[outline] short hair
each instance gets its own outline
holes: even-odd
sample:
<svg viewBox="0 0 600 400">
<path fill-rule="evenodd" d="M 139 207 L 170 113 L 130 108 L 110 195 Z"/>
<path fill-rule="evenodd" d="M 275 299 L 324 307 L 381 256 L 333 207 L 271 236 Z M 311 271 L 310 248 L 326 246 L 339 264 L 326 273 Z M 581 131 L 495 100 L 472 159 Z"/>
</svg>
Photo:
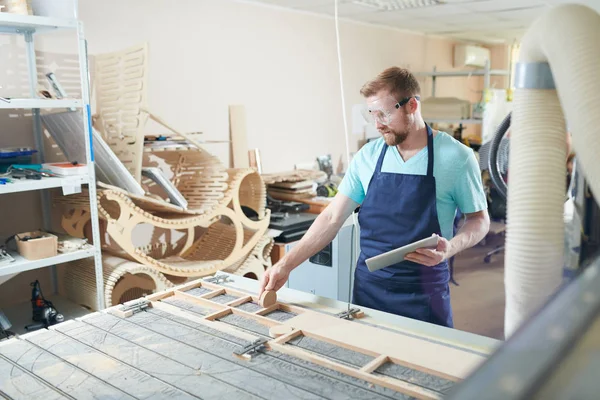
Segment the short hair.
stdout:
<svg viewBox="0 0 600 400">
<path fill-rule="evenodd" d="M 419 83 L 413 74 L 405 68 L 395 67 L 390 67 L 380 73 L 373 79 L 364 84 L 360 91 L 361 95 L 365 97 L 370 97 L 382 90 L 387 90 L 398 99 L 418 95 L 420 95 L 420 87 Z"/>
</svg>

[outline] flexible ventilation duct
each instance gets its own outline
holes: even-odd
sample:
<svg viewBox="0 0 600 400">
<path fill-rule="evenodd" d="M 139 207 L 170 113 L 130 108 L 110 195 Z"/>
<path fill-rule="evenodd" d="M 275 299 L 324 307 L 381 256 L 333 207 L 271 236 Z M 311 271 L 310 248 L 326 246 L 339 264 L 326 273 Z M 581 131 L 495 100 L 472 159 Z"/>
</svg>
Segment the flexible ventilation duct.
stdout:
<svg viewBox="0 0 600 400">
<path fill-rule="evenodd" d="M 505 269 L 506 300 L 505 335 L 509 336 L 558 289 L 562 280 L 564 238 L 563 205 L 565 198 L 566 129 L 563 111 L 569 122 L 575 151 L 587 174 L 588 181 L 594 193 L 600 193 L 600 135 L 597 131 L 600 123 L 600 15 L 588 7 L 577 5 L 565 5 L 554 8 L 535 21 L 522 40 L 519 63 L 549 63 L 556 89 L 516 89 L 510 145 L 508 208 Z"/>
</svg>

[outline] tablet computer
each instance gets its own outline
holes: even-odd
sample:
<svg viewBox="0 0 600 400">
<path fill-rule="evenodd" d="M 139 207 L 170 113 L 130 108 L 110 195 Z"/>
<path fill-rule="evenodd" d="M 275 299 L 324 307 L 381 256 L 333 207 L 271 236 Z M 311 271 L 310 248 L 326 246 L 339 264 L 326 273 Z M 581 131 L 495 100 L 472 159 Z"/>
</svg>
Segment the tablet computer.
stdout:
<svg viewBox="0 0 600 400">
<path fill-rule="evenodd" d="M 413 252 L 417 249 L 422 248 L 428 248 L 435 249 L 438 244 L 438 235 L 432 236 L 390 251 L 368 259 L 366 259 L 366 264 L 370 272 L 372 272 L 406 260 L 404 258 L 406 254 Z"/>
</svg>

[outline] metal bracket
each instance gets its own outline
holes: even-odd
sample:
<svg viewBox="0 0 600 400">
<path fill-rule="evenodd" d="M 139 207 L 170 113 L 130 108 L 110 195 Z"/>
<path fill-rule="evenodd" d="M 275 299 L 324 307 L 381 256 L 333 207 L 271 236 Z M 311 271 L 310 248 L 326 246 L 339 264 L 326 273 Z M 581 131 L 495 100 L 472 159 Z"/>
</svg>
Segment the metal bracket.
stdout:
<svg viewBox="0 0 600 400">
<path fill-rule="evenodd" d="M 226 283 L 229 282 L 234 282 L 226 275 L 218 275 L 220 276 L 215 276 L 203 279 L 203 281 L 216 284 Z"/>
<path fill-rule="evenodd" d="M 364 312 L 363 312 L 358 308 L 350 308 L 349 310 L 343 311 L 339 313 L 335 314 L 336 317 L 349 320 L 356 319 L 364 317 Z"/>
<path fill-rule="evenodd" d="M 240 349 L 235 350 L 233 353 L 235 356 L 243 360 L 251 360 L 251 354 L 255 353 L 259 350 L 264 347 L 268 340 L 264 338 L 260 338 L 246 345 Z"/>
<path fill-rule="evenodd" d="M 124 318 L 128 318 L 134 314 L 147 310 L 150 306 L 150 301 L 146 299 L 139 299 L 124 303 L 119 309 L 115 310 L 117 314 Z"/>
</svg>

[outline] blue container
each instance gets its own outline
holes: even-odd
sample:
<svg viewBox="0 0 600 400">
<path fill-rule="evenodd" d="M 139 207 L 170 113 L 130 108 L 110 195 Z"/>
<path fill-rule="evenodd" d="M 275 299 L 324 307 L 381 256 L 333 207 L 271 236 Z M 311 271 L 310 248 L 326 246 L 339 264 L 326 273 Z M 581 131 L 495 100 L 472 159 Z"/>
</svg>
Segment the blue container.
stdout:
<svg viewBox="0 0 600 400">
<path fill-rule="evenodd" d="M 10 166 L 14 164 L 32 164 L 32 155 L 38 151 L 27 147 L 23 147 L 21 148 L 0 148 L 0 173 L 5 173 Z"/>
</svg>

